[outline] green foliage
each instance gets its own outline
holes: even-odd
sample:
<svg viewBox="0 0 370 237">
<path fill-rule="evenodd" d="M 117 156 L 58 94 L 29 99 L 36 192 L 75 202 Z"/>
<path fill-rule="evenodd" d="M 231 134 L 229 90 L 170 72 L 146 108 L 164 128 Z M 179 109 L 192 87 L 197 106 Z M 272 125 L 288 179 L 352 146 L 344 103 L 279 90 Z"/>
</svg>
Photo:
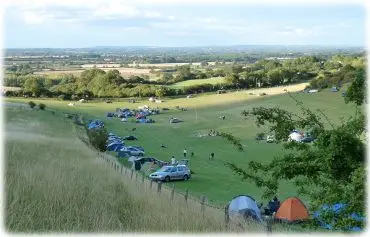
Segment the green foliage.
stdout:
<svg viewBox="0 0 370 237">
<path fill-rule="evenodd" d="M 318 209 L 324 204 L 347 203 L 349 207 L 346 211 L 340 214 L 334 226 L 338 230 L 346 227 L 348 223 L 354 221 L 349 219 L 348 214 L 354 212 L 364 215 L 365 209 L 365 145 L 361 138 L 365 130 L 365 116 L 359 112 L 339 125 L 335 126 L 329 121 L 330 126 L 324 126 L 323 120 L 329 120 L 320 110 L 317 114 L 307 108 L 300 102 L 290 95 L 297 103 L 301 113 L 292 113 L 276 107 L 272 108 L 259 107 L 241 113 L 245 116 L 255 118 L 257 126 L 268 126 L 270 131 L 274 133 L 277 141 L 284 143 L 284 154 L 276 156 L 272 162 L 266 163 L 252 161 L 247 165 L 249 169 L 245 170 L 232 163 L 226 163 L 235 173 L 241 176 L 243 180 L 253 181 L 257 187 L 263 188 L 264 192 L 263 197 L 270 198 L 278 193 L 281 180 L 293 180 L 300 194 L 310 197 L 312 210 Z M 287 142 L 289 133 L 294 129 L 301 129 L 310 132 L 317 139 L 311 144 L 294 142 Z M 323 218 L 331 223 L 333 217 L 328 214 Z M 360 227 L 363 223 L 355 223 Z M 351 86 L 357 86 L 356 81 Z"/>
<path fill-rule="evenodd" d="M 46 105 L 42 103 L 39 104 L 39 109 L 42 110 L 44 110 L 46 107 Z"/>
<path fill-rule="evenodd" d="M 224 138 L 232 144 L 238 151 L 243 152 L 244 150 L 244 149 L 241 143 L 240 144 L 240 139 L 239 139 L 235 137 L 231 134 L 223 132 L 222 133 L 221 131 L 220 136 Z"/>
<path fill-rule="evenodd" d="M 25 92 L 29 92 L 32 93 L 33 96 L 38 97 L 43 93 L 45 88 L 44 87 L 44 83 L 42 79 L 37 77 L 30 77 L 25 80 L 23 88 Z"/>
<path fill-rule="evenodd" d="M 93 147 L 99 151 L 103 152 L 106 151 L 106 142 L 108 138 L 108 134 L 105 128 L 101 128 L 89 129 L 86 128 L 87 134 L 89 138 L 90 143 Z"/>
<path fill-rule="evenodd" d="M 362 105 L 362 104 L 365 99 L 365 94 L 366 86 L 367 86 L 365 82 L 365 71 L 362 69 L 361 69 L 357 71 L 356 76 L 354 81 L 349 87 L 347 90 L 345 98 L 345 102 L 347 103 L 352 102 L 356 104 L 357 105 Z"/>
<path fill-rule="evenodd" d="M 29 101 L 28 104 L 29 105 L 31 109 L 35 107 L 36 105 L 33 101 Z"/>
</svg>

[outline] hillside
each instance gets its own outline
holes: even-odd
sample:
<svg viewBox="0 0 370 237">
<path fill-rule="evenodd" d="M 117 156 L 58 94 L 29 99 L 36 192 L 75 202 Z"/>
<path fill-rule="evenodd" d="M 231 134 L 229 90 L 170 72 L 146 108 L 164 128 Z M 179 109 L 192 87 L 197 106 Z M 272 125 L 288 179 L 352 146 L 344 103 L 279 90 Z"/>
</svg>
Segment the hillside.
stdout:
<svg viewBox="0 0 370 237">
<path fill-rule="evenodd" d="M 156 191 L 143 185 L 137 185 L 137 181 L 132 181 L 112 169 L 97 158 L 97 154 L 84 145 L 76 136 L 76 130 L 69 120 L 62 117 L 59 113 L 53 114 L 48 111 L 31 110 L 25 107 L 7 103 L 6 114 L 5 152 L 6 161 L 6 183 L 5 187 L 6 199 L 5 225 L 7 230 L 11 232 L 118 232 L 190 232 L 221 232 L 226 231 L 224 224 L 224 216 L 222 211 L 207 208 L 203 217 L 197 205 L 190 202 L 186 206 L 183 201 L 175 199 L 172 203 L 165 193 L 159 196 L 153 195 Z M 264 229 L 256 225 L 246 224 L 248 230 L 258 231 Z M 230 231 L 242 231 L 240 227 L 231 227 Z"/>
</svg>

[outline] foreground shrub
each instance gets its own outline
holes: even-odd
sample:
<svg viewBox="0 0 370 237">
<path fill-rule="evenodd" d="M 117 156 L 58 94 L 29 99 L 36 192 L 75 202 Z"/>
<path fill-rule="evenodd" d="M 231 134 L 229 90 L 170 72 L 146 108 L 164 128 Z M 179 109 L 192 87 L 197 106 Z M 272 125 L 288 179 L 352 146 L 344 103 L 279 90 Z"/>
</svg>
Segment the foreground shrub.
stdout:
<svg viewBox="0 0 370 237">
<path fill-rule="evenodd" d="M 94 129 L 87 129 L 87 134 L 89 138 L 90 143 L 93 147 L 99 151 L 103 152 L 106 151 L 106 142 L 108 138 L 108 134 L 105 128 L 96 128 Z"/>
<path fill-rule="evenodd" d="M 33 101 L 29 101 L 28 104 L 30 107 L 31 108 L 33 109 L 36 105 Z"/>
<path fill-rule="evenodd" d="M 46 105 L 42 103 L 39 104 L 39 109 L 44 110 L 46 107 Z"/>
</svg>

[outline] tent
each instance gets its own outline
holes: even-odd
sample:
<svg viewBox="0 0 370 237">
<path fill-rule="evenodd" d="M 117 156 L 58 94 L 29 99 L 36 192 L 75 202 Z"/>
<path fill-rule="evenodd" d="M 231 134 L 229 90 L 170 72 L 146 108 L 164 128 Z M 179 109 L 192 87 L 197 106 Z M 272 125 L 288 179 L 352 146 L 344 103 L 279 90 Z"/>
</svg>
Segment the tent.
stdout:
<svg viewBox="0 0 370 237">
<path fill-rule="evenodd" d="M 304 137 L 303 134 L 302 134 L 297 131 L 293 131 L 289 136 L 289 140 L 292 141 L 300 142 Z"/>
<path fill-rule="evenodd" d="M 291 198 L 286 199 L 280 206 L 278 210 L 275 215 L 275 219 L 284 220 L 290 222 L 294 222 L 306 220 L 309 218 L 309 213 L 307 209 L 303 203 L 300 199 L 295 197 L 291 197 Z"/>
<path fill-rule="evenodd" d="M 256 201 L 251 197 L 247 195 L 240 195 L 233 198 L 227 207 L 227 213 L 229 216 L 233 216 L 237 215 L 242 216 L 245 218 L 251 218 L 256 221 L 261 222 L 262 220 L 261 212 L 257 205 Z"/>
<path fill-rule="evenodd" d="M 318 221 L 320 225 L 322 228 L 332 230 L 333 228 L 333 223 L 326 223 L 323 221 L 321 216 L 322 212 L 329 212 L 333 214 L 334 216 L 334 222 L 336 216 L 346 209 L 347 205 L 342 203 L 337 203 L 330 206 L 328 205 L 323 205 L 320 210 L 314 212 L 313 214 L 313 218 Z M 356 213 L 353 213 L 349 215 L 350 219 L 357 222 L 365 222 L 366 220 L 365 218 L 361 216 Z M 362 229 L 358 226 L 349 226 L 348 225 L 347 230 L 352 231 L 361 231 Z"/>
<path fill-rule="evenodd" d="M 115 143 L 117 144 L 111 144 L 107 146 L 107 150 L 109 151 L 113 151 L 117 152 L 118 151 L 125 146 L 121 143 L 122 144 Z"/>
</svg>

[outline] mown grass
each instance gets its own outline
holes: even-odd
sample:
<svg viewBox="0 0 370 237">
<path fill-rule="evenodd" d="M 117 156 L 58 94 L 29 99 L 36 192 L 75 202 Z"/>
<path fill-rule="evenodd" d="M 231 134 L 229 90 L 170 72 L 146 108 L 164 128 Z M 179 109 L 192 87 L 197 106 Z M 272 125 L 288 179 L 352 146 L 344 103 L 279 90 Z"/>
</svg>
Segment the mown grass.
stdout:
<svg viewBox="0 0 370 237">
<path fill-rule="evenodd" d="M 143 146 L 146 152 L 146 156 L 153 157 L 163 160 L 169 160 L 173 154 L 178 159 L 182 158 L 182 151 L 186 146 L 189 155 L 192 150 L 196 155 L 190 159 L 190 166 L 195 173 L 189 182 L 175 182 L 176 189 L 182 193 L 187 188 L 190 193 L 198 197 L 205 195 L 212 201 L 226 203 L 233 197 L 240 194 L 247 194 L 266 204 L 266 200 L 261 200 L 262 190 L 249 182 L 243 182 L 224 165 L 226 161 L 235 163 L 245 168 L 250 160 L 268 162 L 282 152 L 282 146 L 278 144 L 267 144 L 263 142 L 257 142 L 254 138 L 257 132 L 268 132 L 266 127 L 258 128 L 252 119 L 245 120 L 240 113 L 245 109 L 250 109 L 257 106 L 263 106 L 267 107 L 278 106 L 293 112 L 299 111 L 294 101 L 286 95 L 268 96 L 264 97 L 250 96 L 244 91 L 222 95 L 200 95 L 191 99 L 165 99 L 164 104 L 152 104 L 146 101 L 136 104 L 132 104 L 121 101 L 116 101 L 112 104 L 98 103 L 81 104 L 74 107 L 67 106 L 68 102 L 62 101 L 43 101 L 47 106 L 58 110 L 83 114 L 87 118 L 96 118 L 103 119 L 109 131 L 121 136 L 128 135 L 135 135 L 140 140 L 126 143 Z M 320 109 L 335 123 L 339 123 L 342 117 L 346 118 L 352 114 L 354 110 L 353 106 L 345 103 L 340 93 L 333 93 L 328 90 L 314 94 L 305 94 L 301 93 L 293 95 L 299 100 L 304 102 L 305 106 L 313 110 Z M 116 119 L 108 120 L 104 118 L 106 112 L 113 111 L 118 107 L 126 107 L 133 108 L 147 103 L 150 106 L 167 107 L 171 109 L 153 117 L 157 123 L 147 124 L 123 123 Z M 246 152 L 239 152 L 230 144 L 220 137 L 200 137 L 196 135 L 208 133 L 210 129 L 231 133 L 240 139 Z M 294 185 L 289 182 L 284 182 L 281 186 L 277 194 L 282 200 L 288 197 L 297 195 Z M 184 120 L 182 124 L 169 124 L 168 120 L 170 116 L 178 117 Z M 173 107 L 177 105 L 188 108 L 188 111 L 178 111 Z M 215 161 L 209 161 L 208 157 L 211 152 L 215 152 Z M 226 120 L 220 120 L 219 115 L 226 115 Z M 169 148 L 161 149 L 160 144 L 166 144 Z M 309 199 L 302 198 L 309 206 Z M 12 100 L 25 102 L 29 100 Z M 133 133 L 132 128 L 137 128 Z M 34 102 L 40 103 L 39 99 Z"/>
<path fill-rule="evenodd" d="M 187 86 L 191 86 L 203 84 L 210 84 L 214 85 L 218 84 L 225 83 L 225 81 L 224 77 L 211 77 L 213 78 L 201 79 L 188 80 L 176 83 L 169 86 L 170 88 L 179 89 L 177 88 L 182 88 Z"/>
<path fill-rule="evenodd" d="M 223 211 L 209 208 L 202 213 L 199 206 L 191 201 L 187 204 L 179 197 L 172 202 L 165 190 L 159 195 L 146 185 L 141 185 L 121 173 L 113 171 L 110 167 L 97 158 L 97 153 L 91 150 L 76 137 L 76 130 L 70 122 L 56 114 L 48 112 L 15 107 L 7 107 L 6 114 L 5 155 L 6 159 L 5 212 L 5 224 L 7 231 L 12 232 L 216 232 L 264 231 L 264 227 L 260 225 L 247 223 L 225 227 Z"/>
</svg>

